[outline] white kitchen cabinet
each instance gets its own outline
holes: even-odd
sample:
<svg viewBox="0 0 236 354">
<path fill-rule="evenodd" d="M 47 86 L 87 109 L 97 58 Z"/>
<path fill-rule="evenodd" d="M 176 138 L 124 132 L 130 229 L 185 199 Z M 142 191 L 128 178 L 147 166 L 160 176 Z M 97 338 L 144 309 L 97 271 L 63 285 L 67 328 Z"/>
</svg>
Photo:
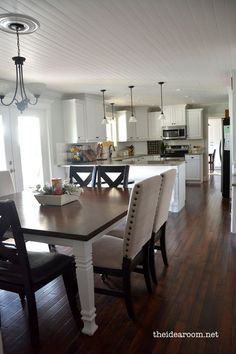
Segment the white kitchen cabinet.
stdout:
<svg viewBox="0 0 236 354">
<path fill-rule="evenodd" d="M 106 140 L 106 125 L 101 124 L 102 120 L 104 116 L 102 99 L 98 99 L 87 97 L 86 96 L 85 100 L 86 124 L 87 122 L 87 141 L 90 142 L 102 141 Z"/>
<path fill-rule="evenodd" d="M 186 181 L 193 182 L 197 182 L 202 183 L 203 181 L 203 155 L 195 155 L 187 154 L 186 156 L 185 154 L 186 170 Z"/>
<path fill-rule="evenodd" d="M 156 112 L 149 112 L 148 115 L 148 136 L 149 140 L 161 140 L 162 138 L 162 127 L 161 120 L 159 120 L 160 111 Z"/>
<path fill-rule="evenodd" d="M 136 140 L 139 141 L 144 141 L 148 139 L 148 107 L 135 107 L 135 116 L 137 120 L 136 124 L 135 122 L 135 126 L 136 132 L 135 130 L 136 136 Z"/>
<path fill-rule="evenodd" d="M 64 100 L 62 103 L 63 110 L 64 130 L 65 142 L 71 143 L 75 143 L 82 142 L 86 141 L 85 115 L 85 105 L 83 101 L 78 99 L 73 99 L 69 100 Z"/>
<path fill-rule="evenodd" d="M 188 109 L 187 112 L 187 138 L 190 139 L 203 139 L 203 109 L 201 108 L 199 109 Z"/>
<path fill-rule="evenodd" d="M 172 105 L 170 106 L 165 106 L 163 107 L 163 111 L 165 116 L 165 120 L 162 121 L 162 126 L 178 126 L 176 125 L 182 126 L 186 125 L 186 105 Z"/>
<path fill-rule="evenodd" d="M 148 140 L 148 129 L 147 112 L 147 108 L 145 107 L 136 107 L 135 110 L 135 116 L 138 122 L 134 123 L 129 123 L 129 119 L 131 115 L 131 112 L 126 110 L 122 111 L 117 111 L 116 113 L 117 125 L 117 137 L 119 142 L 134 141 L 143 141 Z"/>
<path fill-rule="evenodd" d="M 106 140 L 107 133 L 106 129 L 106 125 L 102 125 L 101 122 L 104 115 L 103 110 L 102 99 L 98 98 L 92 98 L 84 96 L 78 99 L 63 100 L 63 110 L 64 130 L 65 142 L 70 143 L 91 142 L 102 141 Z"/>
</svg>

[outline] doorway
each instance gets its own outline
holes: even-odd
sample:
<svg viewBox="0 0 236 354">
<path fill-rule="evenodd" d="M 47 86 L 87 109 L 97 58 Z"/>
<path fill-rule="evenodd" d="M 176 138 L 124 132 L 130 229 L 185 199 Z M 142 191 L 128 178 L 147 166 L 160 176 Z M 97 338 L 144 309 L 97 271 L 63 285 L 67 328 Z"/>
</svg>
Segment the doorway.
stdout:
<svg viewBox="0 0 236 354">
<path fill-rule="evenodd" d="M 209 154 L 213 154 L 215 149 L 214 166 L 213 170 L 209 169 L 209 173 L 212 174 L 212 173 L 217 174 L 221 174 L 221 151 L 222 131 L 222 119 L 213 117 L 212 118 L 208 118 L 208 152 Z"/>
<path fill-rule="evenodd" d="M 44 112 L 39 110 L 29 110 L 25 113 L 21 114 L 14 109 L 1 109 L 0 114 L 0 169 L 10 171 L 15 188 L 17 192 L 35 188 L 36 184 L 44 184 L 50 174 L 48 141 L 46 132 L 47 128 L 46 120 Z"/>
</svg>

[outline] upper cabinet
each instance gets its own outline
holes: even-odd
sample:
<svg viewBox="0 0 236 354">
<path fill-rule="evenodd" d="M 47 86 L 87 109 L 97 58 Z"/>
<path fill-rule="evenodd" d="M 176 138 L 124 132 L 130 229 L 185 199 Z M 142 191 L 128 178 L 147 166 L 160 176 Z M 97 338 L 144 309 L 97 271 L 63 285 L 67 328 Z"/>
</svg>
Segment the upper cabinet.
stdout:
<svg viewBox="0 0 236 354">
<path fill-rule="evenodd" d="M 163 107 L 163 111 L 165 116 L 165 120 L 162 121 L 162 126 L 169 126 L 186 125 L 186 105 L 172 105 L 170 106 L 165 106 Z"/>
<path fill-rule="evenodd" d="M 103 116 L 103 108 L 101 99 L 92 98 L 84 96 L 83 99 L 72 99 L 63 101 L 63 111 L 65 142 L 72 143 L 89 142 L 93 142 L 106 140 L 106 125 L 102 125 L 101 123 Z"/>
<path fill-rule="evenodd" d="M 136 139 L 141 141 L 143 140 L 147 140 L 148 138 L 148 108 L 146 107 L 135 107 L 135 116 L 137 120 L 136 124 L 135 122 L 136 130 Z"/>
<path fill-rule="evenodd" d="M 76 143 L 82 141 L 84 142 L 86 140 L 85 117 L 85 105 L 83 101 L 78 99 L 69 99 L 71 100 L 66 100 L 62 102 L 63 111 L 64 129 L 65 142 Z"/>
<path fill-rule="evenodd" d="M 119 142 L 134 141 L 143 141 L 148 140 L 148 131 L 147 112 L 147 108 L 143 107 L 136 107 L 135 110 L 135 116 L 138 122 L 134 123 L 129 123 L 129 119 L 131 115 L 131 112 L 126 110 L 122 111 L 117 111 L 116 113 L 117 125 L 117 139 Z"/>
<path fill-rule="evenodd" d="M 90 142 L 102 141 L 106 140 L 106 125 L 101 124 L 104 115 L 102 99 L 96 99 L 88 97 L 86 97 L 85 100 L 86 121 L 87 125 L 87 141 Z"/>
<path fill-rule="evenodd" d="M 203 139 L 203 109 L 201 108 L 199 109 L 188 109 L 187 112 L 187 138 L 190 139 Z"/>
<path fill-rule="evenodd" d="M 148 115 L 148 138 L 151 140 L 161 140 L 162 138 L 162 129 L 161 120 L 159 120 L 160 111 L 156 112 L 149 112 Z"/>
</svg>

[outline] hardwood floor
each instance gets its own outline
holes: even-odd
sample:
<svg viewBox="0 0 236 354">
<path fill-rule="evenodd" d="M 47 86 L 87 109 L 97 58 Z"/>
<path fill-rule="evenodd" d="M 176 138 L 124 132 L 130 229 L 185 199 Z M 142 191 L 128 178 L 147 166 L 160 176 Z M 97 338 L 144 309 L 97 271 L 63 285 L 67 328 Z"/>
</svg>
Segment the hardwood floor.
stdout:
<svg viewBox="0 0 236 354">
<path fill-rule="evenodd" d="M 220 176 L 210 176 L 210 181 L 201 185 L 187 186 L 187 195 L 186 208 L 178 214 L 170 214 L 166 233 L 169 268 L 164 268 L 160 253 L 156 257 L 156 265 L 159 284 L 155 287 L 152 295 L 148 295 L 141 275 L 135 274 L 133 278 L 133 292 L 135 309 L 138 320 L 133 323 L 128 317 L 122 299 L 96 294 L 97 320 L 100 329 L 91 338 L 80 333 L 82 325 L 80 321 L 76 324 L 71 314 L 61 279 L 52 283 L 37 293 L 37 304 L 42 347 L 40 353 L 45 354 L 51 353 L 64 354 L 107 354 L 116 353 L 191 354 L 228 354 L 236 352 L 236 321 L 236 235 L 230 234 L 230 206 L 228 200 L 222 200 L 220 190 Z M 17 295 L 0 291 L 0 307 L 2 318 L 2 332 L 5 349 L 5 354 L 33 353 L 30 344 L 26 315 L 22 309 Z M 162 332 L 204 332 L 217 332 L 219 338 L 154 338 L 153 333 L 157 331 Z M 96 282 L 102 281 L 97 277 Z M 62 250 L 68 252 L 67 248 Z"/>
</svg>

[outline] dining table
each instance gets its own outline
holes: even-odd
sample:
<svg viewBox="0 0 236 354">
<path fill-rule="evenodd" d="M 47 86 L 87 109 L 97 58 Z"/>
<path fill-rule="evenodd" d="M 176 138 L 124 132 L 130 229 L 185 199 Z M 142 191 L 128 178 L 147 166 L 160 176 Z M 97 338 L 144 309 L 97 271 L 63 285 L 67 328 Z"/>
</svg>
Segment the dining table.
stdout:
<svg viewBox="0 0 236 354">
<path fill-rule="evenodd" d="M 25 191 L 8 195 L 0 198 L 0 200 L 9 199 L 14 200 L 17 210 L 25 240 L 40 242 L 56 245 L 68 246 L 73 247 L 73 253 L 76 263 L 76 269 L 81 309 L 81 317 L 84 325 L 82 331 L 84 334 L 93 335 L 97 329 L 97 325 L 95 319 L 96 315 L 94 285 L 94 279 L 92 249 L 92 244 L 116 224 L 122 218 L 127 214 L 130 193 L 130 189 L 118 188 L 83 188 L 83 191 L 77 200 L 62 206 L 40 205 L 34 197 L 32 192 Z"/>
</svg>

